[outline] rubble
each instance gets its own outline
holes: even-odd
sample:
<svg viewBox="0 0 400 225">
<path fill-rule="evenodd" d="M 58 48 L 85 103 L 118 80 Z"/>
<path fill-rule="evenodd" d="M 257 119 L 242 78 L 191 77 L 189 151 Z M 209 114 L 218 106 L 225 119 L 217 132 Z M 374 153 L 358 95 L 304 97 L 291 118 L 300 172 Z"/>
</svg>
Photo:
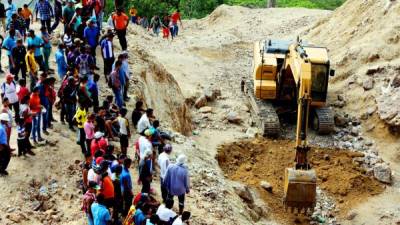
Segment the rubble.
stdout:
<svg viewBox="0 0 400 225">
<path fill-rule="evenodd" d="M 377 164 L 373 167 L 374 174 L 374 177 L 378 180 L 384 183 L 390 184 L 392 179 L 391 178 L 391 173 L 392 173 L 390 168 L 387 164 L 381 163 Z"/>
</svg>

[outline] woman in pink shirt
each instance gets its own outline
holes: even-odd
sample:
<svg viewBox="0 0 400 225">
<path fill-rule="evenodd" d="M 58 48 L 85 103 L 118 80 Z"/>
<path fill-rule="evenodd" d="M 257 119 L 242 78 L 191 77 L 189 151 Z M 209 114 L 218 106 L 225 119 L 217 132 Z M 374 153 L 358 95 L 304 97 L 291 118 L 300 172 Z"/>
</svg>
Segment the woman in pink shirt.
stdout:
<svg viewBox="0 0 400 225">
<path fill-rule="evenodd" d="M 90 151 L 91 147 L 91 144 L 94 137 L 95 131 L 94 132 L 95 127 L 94 122 L 95 118 L 95 114 L 90 114 L 88 117 L 87 121 L 84 124 L 84 129 L 86 137 L 86 147 L 87 151 Z"/>
</svg>

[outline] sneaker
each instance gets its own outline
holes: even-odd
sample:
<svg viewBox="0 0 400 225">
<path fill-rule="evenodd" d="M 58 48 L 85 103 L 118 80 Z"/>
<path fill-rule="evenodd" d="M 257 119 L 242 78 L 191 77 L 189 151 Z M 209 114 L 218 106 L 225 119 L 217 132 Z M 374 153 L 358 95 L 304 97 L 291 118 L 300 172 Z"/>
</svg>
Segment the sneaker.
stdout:
<svg viewBox="0 0 400 225">
<path fill-rule="evenodd" d="M 2 176 L 6 176 L 9 175 L 7 171 L 5 169 L 4 171 L 0 171 L 0 175 Z"/>
<path fill-rule="evenodd" d="M 51 119 L 51 122 L 59 122 L 57 120 L 53 119 Z"/>
<path fill-rule="evenodd" d="M 41 142 L 46 141 L 42 138 L 39 138 L 38 141 L 39 142 Z M 36 143 L 37 143 L 37 142 L 36 141 Z"/>
<path fill-rule="evenodd" d="M 64 125 L 66 124 L 65 121 L 61 121 L 61 124 Z"/>
<path fill-rule="evenodd" d="M 36 155 L 32 150 L 28 150 L 27 153 L 28 154 L 33 156 Z"/>
<path fill-rule="evenodd" d="M 42 132 L 46 135 L 49 135 L 49 132 L 45 130 L 45 131 Z"/>
</svg>

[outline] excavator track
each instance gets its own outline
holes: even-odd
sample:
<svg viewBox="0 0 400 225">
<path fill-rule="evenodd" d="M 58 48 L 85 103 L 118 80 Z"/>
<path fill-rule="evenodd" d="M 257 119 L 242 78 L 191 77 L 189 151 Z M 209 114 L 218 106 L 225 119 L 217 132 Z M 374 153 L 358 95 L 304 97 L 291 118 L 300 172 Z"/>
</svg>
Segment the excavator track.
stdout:
<svg viewBox="0 0 400 225">
<path fill-rule="evenodd" d="M 243 85 L 242 89 L 249 101 L 253 115 L 256 120 L 259 129 L 263 131 L 263 136 L 278 136 L 280 133 L 280 123 L 278 115 L 274 107 L 271 102 L 266 101 L 257 99 L 254 95 L 254 86 L 253 81 L 246 81 L 241 83 Z"/>
<path fill-rule="evenodd" d="M 330 134 L 334 129 L 334 118 L 333 113 L 331 109 L 326 107 L 322 107 L 324 108 L 316 108 L 314 117 L 315 116 L 313 124 L 315 130 L 316 129 L 317 130 L 319 134 Z"/>
</svg>

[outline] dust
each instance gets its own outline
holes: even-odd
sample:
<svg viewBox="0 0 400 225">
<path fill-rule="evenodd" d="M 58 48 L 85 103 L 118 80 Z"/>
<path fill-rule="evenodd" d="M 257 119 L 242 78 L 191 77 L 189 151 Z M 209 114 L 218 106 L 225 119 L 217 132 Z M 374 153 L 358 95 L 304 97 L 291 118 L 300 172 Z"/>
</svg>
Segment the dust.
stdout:
<svg viewBox="0 0 400 225">
<path fill-rule="evenodd" d="M 263 199 L 269 206 L 273 217 L 278 221 L 286 224 L 295 222 L 298 223 L 309 223 L 309 218 L 289 214 L 284 211 L 282 202 L 283 192 L 284 172 L 285 168 L 293 166 L 294 154 L 295 154 L 293 142 L 284 140 L 275 141 L 260 139 L 250 141 L 236 142 L 220 146 L 218 150 L 217 159 L 222 169 L 229 179 L 244 183 L 257 189 Z M 352 162 L 354 157 L 359 157 L 361 153 L 352 152 L 343 150 L 331 149 L 325 149 L 317 147 L 313 147 L 310 156 L 310 161 L 317 172 L 319 188 L 323 190 L 336 201 L 341 216 L 345 215 L 353 207 L 365 201 L 370 197 L 383 192 L 384 188 L 382 184 L 370 177 L 364 175 L 365 171 L 357 164 Z M 260 185 L 260 181 L 268 181 L 273 187 L 273 193 L 269 193 L 262 189 Z"/>
</svg>

